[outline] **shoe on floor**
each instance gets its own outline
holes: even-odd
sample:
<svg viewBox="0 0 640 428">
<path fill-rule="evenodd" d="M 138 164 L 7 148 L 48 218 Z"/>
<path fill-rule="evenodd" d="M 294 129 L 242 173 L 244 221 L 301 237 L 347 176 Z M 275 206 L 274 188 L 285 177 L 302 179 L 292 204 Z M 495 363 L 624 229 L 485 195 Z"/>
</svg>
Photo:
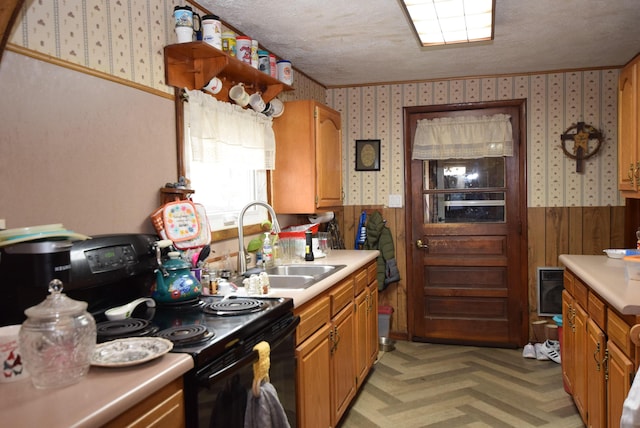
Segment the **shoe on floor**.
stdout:
<svg viewBox="0 0 640 428">
<path fill-rule="evenodd" d="M 528 344 L 524 346 L 522 354 L 524 358 L 536 359 L 536 354 L 534 346 L 530 343 L 528 343 Z"/>
<path fill-rule="evenodd" d="M 543 352 L 542 347 L 543 349 L 543 344 L 541 343 L 536 343 L 534 346 L 536 357 L 537 360 L 544 361 L 549 360 L 549 357 Z"/>
<path fill-rule="evenodd" d="M 561 357 L 560 352 L 559 341 L 551 340 L 546 340 L 541 347 L 541 352 L 549 359 L 556 363 L 561 364 Z"/>
</svg>

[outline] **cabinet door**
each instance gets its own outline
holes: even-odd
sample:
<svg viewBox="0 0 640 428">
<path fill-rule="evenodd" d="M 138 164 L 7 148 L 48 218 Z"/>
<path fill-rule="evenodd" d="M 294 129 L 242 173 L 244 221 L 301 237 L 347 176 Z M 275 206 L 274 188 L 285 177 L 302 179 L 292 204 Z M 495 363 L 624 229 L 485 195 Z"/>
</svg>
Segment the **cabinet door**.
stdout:
<svg viewBox="0 0 640 428">
<path fill-rule="evenodd" d="M 606 410 L 605 355 L 606 341 L 604 333 L 592 319 L 587 320 L 587 352 L 584 357 L 586 359 L 588 388 L 587 405 L 588 422 L 587 425 L 590 428 L 606 428 Z"/>
<path fill-rule="evenodd" d="M 333 207 L 342 205 L 342 151 L 341 118 L 339 113 L 322 105 L 317 105 L 315 110 L 316 130 L 316 170 L 317 180 L 316 184 L 317 188 L 317 208 Z"/>
<path fill-rule="evenodd" d="M 362 384 L 368 372 L 369 366 L 368 343 L 368 332 L 367 328 L 368 320 L 368 291 L 364 290 L 355 298 L 355 326 L 356 330 L 355 337 L 356 360 L 357 388 Z"/>
<path fill-rule="evenodd" d="M 353 310 L 353 305 L 348 305 L 332 319 L 332 348 L 330 364 L 331 370 L 332 397 L 331 426 L 335 427 L 355 395 L 356 387 L 355 352 L 355 324 Z"/>
<path fill-rule="evenodd" d="M 564 383 L 567 387 L 569 393 L 573 394 L 573 384 L 575 376 L 575 326 L 573 318 L 573 300 L 570 294 L 565 289 L 562 293 L 562 311 L 564 327 L 563 330 L 563 344 L 561 348 L 562 373 Z"/>
<path fill-rule="evenodd" d="M 618 178 L 619 190 L 624 191 L 638 191 L 638 159 L 637 155 L 638 149 L 638 111 L 637 60 L 623 68 L 619 77 L 618 112 Z"/>
<path fill-rule="evenodd" d="M 607 391 L 608 427 L 618 427 L 620 422 L 624 401 L 631 387 L 631 383 L 633 382 L 634 366 L 632 362 L 612 341 L 607 342 L 608 358 L 608 374 Z"/>
<path fill-rule="evenodd" d="M 297 366 L 297 426 L 309 428 L 326 428 L 330 426 L 331 422 L 330 358 L 330 345 L 329 334 L 331 327 L 327 324 L 296 348 Z"/>
<path fill-rule="evenodd" d="M 369 285 L 368 322 L 368 336 L 369 368 L 373 365 L 377 359 L 379 347 L 378 330 L 378 285 L 376 281 Z"/>
<path fill-rule="evenodd" d="M 574 355 L 575 355 L 574 366 L 575 370 L 573 388 L 573 396 L 575 404 L 579 411 L 583 421 L 587 422 L 587 372 L 586 368 L 587 352 L 586 342 L 587 336 L 586 328 L 587 318 L 587 313 L 580 305 L 574 302 L 575 318 L 574 316 L 575 330 Z"/>
</svg>

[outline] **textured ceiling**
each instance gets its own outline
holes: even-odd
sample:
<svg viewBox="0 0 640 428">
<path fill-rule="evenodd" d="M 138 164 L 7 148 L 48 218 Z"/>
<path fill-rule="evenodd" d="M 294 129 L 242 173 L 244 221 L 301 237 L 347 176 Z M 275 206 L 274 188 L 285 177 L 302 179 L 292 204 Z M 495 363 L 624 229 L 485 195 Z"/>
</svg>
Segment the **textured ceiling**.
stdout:
<svg viewBox="0 0 640 428">
<path fill-rule="evenodd" d="M 259 41 L 260 45 L 281 57 L 291 60 L 294 67 L 327 87 L 379 83 L 571 69 L 623 65 L 640 51 L 640 0 L 496 0 L 494 41 L 477 44 L 430 48 L 420 47 L 398 1 L 393 0 L 271 0 L 264 2 L 244 0 L 199 0 L 200 4 L 239 31 Z"/>
</svg>

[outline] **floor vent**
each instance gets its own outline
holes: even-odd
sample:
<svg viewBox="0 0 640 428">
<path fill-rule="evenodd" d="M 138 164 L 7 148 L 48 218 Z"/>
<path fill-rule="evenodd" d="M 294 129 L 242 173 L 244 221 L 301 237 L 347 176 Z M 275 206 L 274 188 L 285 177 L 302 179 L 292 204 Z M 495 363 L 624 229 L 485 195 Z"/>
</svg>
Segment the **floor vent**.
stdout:
<svg viewBox="0 0 640 428">
<path fill-rule="evenodd" d="M 563 283 L 563 277 L 564 269 L 556 267 L 537 267 L 537 273 L 538 315 L 547 316 L 560 315 L 562 312 L 562 292 L 564 288 Z"/>
</svg>

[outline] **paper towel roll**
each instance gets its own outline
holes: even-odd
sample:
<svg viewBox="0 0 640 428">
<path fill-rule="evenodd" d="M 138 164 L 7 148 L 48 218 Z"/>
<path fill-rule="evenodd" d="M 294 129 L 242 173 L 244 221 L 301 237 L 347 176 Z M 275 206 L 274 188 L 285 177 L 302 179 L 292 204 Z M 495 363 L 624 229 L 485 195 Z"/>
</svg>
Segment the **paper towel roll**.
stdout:
<svg viewBox="0 0 640 428">
<path fill-rule="evenodd" d="M 334 213 L 332 212 L 328 212 L 324 213 L 319 213 L 308 216 L 309 221 L 312 223 L 326 223 L 330 221 L 334 218 Z"/>
</svg>

